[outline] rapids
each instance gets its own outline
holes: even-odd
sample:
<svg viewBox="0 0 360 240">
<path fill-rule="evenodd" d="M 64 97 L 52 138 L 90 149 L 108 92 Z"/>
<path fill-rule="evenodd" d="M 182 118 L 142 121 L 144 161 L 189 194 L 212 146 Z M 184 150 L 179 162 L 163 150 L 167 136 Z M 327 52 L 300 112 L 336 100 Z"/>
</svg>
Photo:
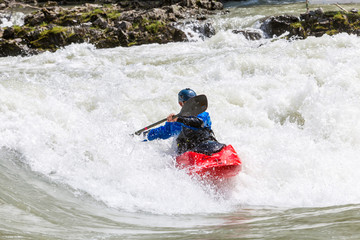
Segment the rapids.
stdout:
<svg viewBox="0 0 360 240">
<path fill-rule="evenodd" d="M 196 226 L 219 226 L 242 222 L 241 217 L 252 215 L 255 221 L 270 221 L 282 209 L 289 209 L 291 217 L 306 216 L 306 209 L 319 210 L 319 215 L 346 212 L 349 208 L 358 212 L 360 201 L 359 176 L 360 136 L 360 37 L 346 34 L 294 41 L 264 39 L 251 42 L 231 32 L 235 28 L 259 28 L 258 20 L 265 16 L 283 12 L 298 13 L 304 10 L 302 4 L 263 5 L 258 1 L 234 7 L 230 2 L 230 14 L 212 17 L 218 33 L 214 37 L 196 42 L 145 45 L 128 48 L 98 49 L 88 44 L 72 45 L 53 53 L 45 53 L 37 56 L 0 58 L 0 202 L 0 236 L 14 236 L 66 238 L 67 231 L 75 224 L 75 229 L 68 232 L 76 239 L 96 239 L 108 236 L 152 236 L 159 229 L 158 237 L 191 236 L 191 232 L 206 234 Z M 215 187 L 192 178 L 174 167 L 174 140 L 143 142 L 141 137 L 130 137 L 131 133 L 178 111 L 177 92 L 186 87 L 191 87 L 199 94 L 207 95 L 215 134 L 219 141 L 233 145 L 243 162 L 243 171 L 220 191 Z M 244 237 L 260 237 L 265 235 L 250 233 Z M 230 237 L 217 232 L 213 237 Z M 335 207 L 343 204 L 350 207 Z"/>
</svg>

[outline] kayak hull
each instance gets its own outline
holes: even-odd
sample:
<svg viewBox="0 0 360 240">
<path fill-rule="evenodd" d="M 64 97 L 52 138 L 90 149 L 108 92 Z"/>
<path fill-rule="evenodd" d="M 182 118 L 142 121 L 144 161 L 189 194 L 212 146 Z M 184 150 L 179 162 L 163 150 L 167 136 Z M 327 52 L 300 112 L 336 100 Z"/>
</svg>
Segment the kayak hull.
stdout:
<svg viewBox="0 0 360 240">
<path fill-rule="evenodd" d="M 176 166 L 181 169 L 185 169 L 191 175 L 197 175 L 204 178 L 215 179 L 224 179 L 233 177 L 237 175 L 241 170 L 241 161 L 238 155 L 234 149 L 231 145 L 227 145 L 220 151 L 209 156 L 209 155 L 194 152 L 190 151 L 176 157 Z"/>
</svg>

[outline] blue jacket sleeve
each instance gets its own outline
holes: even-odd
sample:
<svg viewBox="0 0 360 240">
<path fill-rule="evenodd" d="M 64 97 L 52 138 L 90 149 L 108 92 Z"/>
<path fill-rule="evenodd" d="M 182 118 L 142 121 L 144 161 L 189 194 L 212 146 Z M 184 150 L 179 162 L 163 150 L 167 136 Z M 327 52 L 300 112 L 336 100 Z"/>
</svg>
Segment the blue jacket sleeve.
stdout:
<svg viewBox="0 0 360 240">
<path fill-rule="evenodd" d="M 171 137 L 171 136 L 178 135 L 181 131 L 182 127 L 181 123 L 175 122 L 166 122 L 165 125 L 154 129 L 150 130 L 147 135 L 147 139 L 150 141 L 157 139 L 167 139 Z"/>
<path fill-rule="evenodd" d="M 199 118 L 203 121 L 204 125 L 203 126 L 204 128 L 208 128 L 211 129 L 212 122 L 211 121 L 210 116 L 208 112 L 205 112 L 201 113 L 196 117 Z"/>
<path fill-rule="evenodd" d="M 186 117 L 182 121 L 176 122 L 166 122 L 164 126 L 163 126 L 150 130 L 147 135 L 147 140 L 151 141 L 157 139 L 167 139 L 175 135 L 177 135 L 181 132 L 182 128 L 182 126 L 194 129 L 195 130 L 199 128 L 207 128 L 211 129 L 211 120 L 209 114 L 210 113 L 204 112 L 194 117 Z"/>
</svg>

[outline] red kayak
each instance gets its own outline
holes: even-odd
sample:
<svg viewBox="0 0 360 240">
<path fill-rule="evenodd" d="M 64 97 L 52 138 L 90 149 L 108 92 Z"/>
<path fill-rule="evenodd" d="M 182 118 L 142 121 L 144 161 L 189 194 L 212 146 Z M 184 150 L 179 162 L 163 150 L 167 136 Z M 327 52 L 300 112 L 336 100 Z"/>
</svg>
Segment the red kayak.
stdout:
<svg viewBox="0 0 360 240">
<path fill-rule="evenodd" d="M 211 179 L 221 179 L 230 178 L 236 176 L 241 170 L 241 161 L 238 155 L 234 149 L 231 145 L 227 145 L 220 151 L 211 155 L 208 155 L 190 151 L 176 157 L 176 165 L 181 169 L 186 169 L 190 175 L 194 175 L 194 174 Z"/>
</svg>

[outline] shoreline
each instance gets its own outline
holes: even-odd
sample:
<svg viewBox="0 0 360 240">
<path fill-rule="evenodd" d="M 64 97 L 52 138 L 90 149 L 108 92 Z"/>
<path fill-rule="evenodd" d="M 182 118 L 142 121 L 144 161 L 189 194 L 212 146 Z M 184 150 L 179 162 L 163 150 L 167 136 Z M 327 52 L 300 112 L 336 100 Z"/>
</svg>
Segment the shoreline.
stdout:
<svg viewBox="0 0 360 240">
<path fill-rule="evenodd" d="M 37 54 L 47 51 L 53 52 L 73 43 L 82 43 L 86 42 L 92 44 L 97 48 L 131 47 L 137 45 L 156 43 L 163 44 L 174 42 L 185 42 L 189 41 L 185 28 L 189 28 L 203 39 L 213 37 L 216 33 L 208 17 L 215 14 L 225 14 L 230 11 L 224 10 L 222 2 L 210 0 L 161 0 L 159 1 L 121 1 L 117 4 L 95 4 L 91 3 L 59 5 L 55 2 L 45 2 L 42 7 L 24 8 L 20 12 L 27 12 L 23 26 L 15 26 L 0 28 L 0 57 L 15 56 L 25 56 Z M 271 16 L 262 19 L 259 31 L 254 31 L 243 29 L 234 29 L 231 33 L 244 35 L 248 40 L 257 40 L 264 38 L 282 37 L 289 40 L 304 39 L 310 36 L 320 37 L 325 34 L 332 35 L 344 32 L 360 36 L 360 15 L 356 8 L 349 11 L 333 11 L 325 12 L 321 8 L 296 16 L 289 15 Z M 29 6 L 21 3 L 16 6 Z"/>
<path fill-rule="evenodd" d="M 118 4 L 89 4 L 60 6 L 54 2 L 48 2 L 42 7 L 29 12 L 25 17 L 23 26 L 12 26 L 0 30 L 0 57 L 19 55 L 23 56 L 37 54 L 46 51 L 53 52 L 62 47 L 75 43 L 89 42 L 99 48 L 109 48 L 121 46 L 126 47 L 137 45 L 156 43 L 162 44 L 172 42 L 179 42 L 188 41 L 185 33 L 178 26 L 186 20 L 191 20 L 195 30 L 204 37 L 210 37 L 215 34 L 215 30 L 207 20 L 207 16 L 214 14 L 223 9 L 223 4 L 210 0 L 179 0 L 174 4 L 168 5 L 168 1 L 158 1 L 152 6 L 127 5 L 129 1 L 123 1 Z"/>
</svg>

